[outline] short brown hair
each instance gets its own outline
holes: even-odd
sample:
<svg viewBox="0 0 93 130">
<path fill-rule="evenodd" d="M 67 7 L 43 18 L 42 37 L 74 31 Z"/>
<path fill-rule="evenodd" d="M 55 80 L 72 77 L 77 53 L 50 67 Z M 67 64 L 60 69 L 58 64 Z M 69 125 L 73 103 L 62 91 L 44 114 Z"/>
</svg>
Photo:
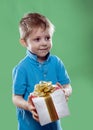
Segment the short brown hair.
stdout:
<svg viewBox="0 0 93 130">
<path fill-rule="evenodd" d="M 51 32 L 52 35 L 54 31 L 54 26 L 50 21 L 49 19 L 42 15 L 38 13 L 29 13 L 25 15 L 20 21 L 19 26 L 20 38 L 25 40 L 29 35 L 31 32 L 33 28 L 37 28 L 40 27 L 44 29 L 45 29 L 49 28 Z"/>
</svg>

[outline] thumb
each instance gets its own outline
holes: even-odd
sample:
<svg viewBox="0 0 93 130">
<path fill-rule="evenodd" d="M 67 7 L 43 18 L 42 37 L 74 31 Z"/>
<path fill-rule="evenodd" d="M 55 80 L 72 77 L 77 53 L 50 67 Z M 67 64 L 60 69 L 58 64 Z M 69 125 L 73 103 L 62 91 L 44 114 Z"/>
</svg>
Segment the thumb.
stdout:
<svg viewBox="0 0 93 130">
<path fill-rule="evenodd" d="M 60 88 L 62 89 L 64 87 L 58 82 L 55 84 Z"/>
<path fill-rule="evenodd" d="M 63 89 L 61 90 L 65 93 L 64 87 L 58 82 L 55 84 L 59 87 L 57 88 Z"/>
<path fill-rule="evenodd" d="M 34 97 L 32 93 L 28 96 L 28 103 L 33 104 L 32 98 Z"/>
</svg>

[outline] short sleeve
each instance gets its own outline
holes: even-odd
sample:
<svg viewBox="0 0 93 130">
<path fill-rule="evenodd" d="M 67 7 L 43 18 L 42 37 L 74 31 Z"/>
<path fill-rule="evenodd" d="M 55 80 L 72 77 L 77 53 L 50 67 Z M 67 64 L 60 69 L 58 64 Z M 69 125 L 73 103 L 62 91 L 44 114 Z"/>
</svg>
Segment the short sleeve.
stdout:
<svg viewBox="0 0 93 130">
<path fill-rule="evenodd" d="M 20 95 L 24 95 L 26 90 L 26 73 L 24 69 L 19 67 L 15 67 L 12 72 L 13 85 L 12 86 L 13 94 Z"/>
<path fill-rule="evenodd" d="M 63 62 L 58 58 L 57 65 L 57 74 L 58 82 L 62 84 L 62 85 L 66 84 L 69 84 L 71 82 L 68 74 Z"/>
</svg>

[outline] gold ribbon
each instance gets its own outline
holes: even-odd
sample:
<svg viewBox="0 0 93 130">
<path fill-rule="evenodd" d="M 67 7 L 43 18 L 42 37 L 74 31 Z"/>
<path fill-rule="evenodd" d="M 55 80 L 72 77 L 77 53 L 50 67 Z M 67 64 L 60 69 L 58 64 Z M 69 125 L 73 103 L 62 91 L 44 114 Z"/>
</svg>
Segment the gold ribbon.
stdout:
<svg viewBox="0 0 93 130">
<path fill-rule="evenodd" d="M 46 97 L 45 98 L 45 102 L 50 116 L 51 120 L 51 121 L 55 121 L 59 119 L 59 118 L 56 111 L 53 101 L 51 97 L 52 96 L 48 96 Z"/>
</svg>

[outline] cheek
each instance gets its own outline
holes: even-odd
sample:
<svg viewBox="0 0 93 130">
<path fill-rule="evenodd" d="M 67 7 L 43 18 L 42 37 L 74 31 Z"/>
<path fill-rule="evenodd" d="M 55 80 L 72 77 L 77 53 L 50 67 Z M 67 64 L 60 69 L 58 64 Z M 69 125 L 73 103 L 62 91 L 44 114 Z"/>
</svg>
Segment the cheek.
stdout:
<svg viewBox="0 0 93 130">
<path fill-rule="evenodd" d="M 52 42 L 50 42 L 50 48 L 52 48 Z"/>
<path fill-rule="evenodd" d="M 31 49 L 29 48 L 31 48 L 31 43 L 29 39 L 27 39 L 27 48 Z"/>
<path fill-rule="evenodd" d="M 31 50 L 32 46 L 31 44 L 28 44 L 27 48 L 30 50 Z"/>
<path fill-rule="evenodd" d="M 36 53 L 37 49 L 38 49 L 36 45 L 32 44 L 30 44 L 29 43 L 28 48 L 31 52 Z"/>
<path fill-rule="evenodd" d="M 33 49 L 33 45 L 31 41 L 28 39 L 27 43 L 27 47 L 30 51 L 31 50 Z"/>
</svg>

